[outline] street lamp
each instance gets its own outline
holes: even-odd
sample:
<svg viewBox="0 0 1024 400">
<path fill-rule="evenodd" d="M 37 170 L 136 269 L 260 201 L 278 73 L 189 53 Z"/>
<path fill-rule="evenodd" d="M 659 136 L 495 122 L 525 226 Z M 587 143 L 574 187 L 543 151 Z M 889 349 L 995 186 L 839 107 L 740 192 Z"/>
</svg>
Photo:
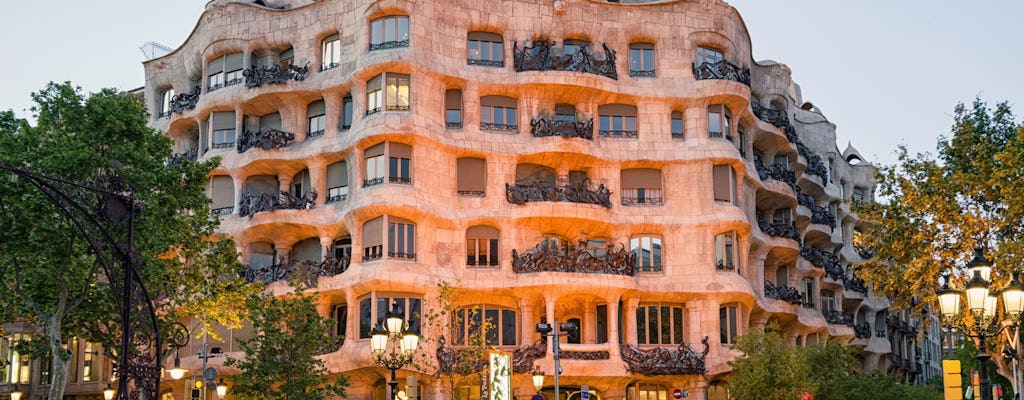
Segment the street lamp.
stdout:
<svg viewBox="0 0 1024 400">
<path fill-rule="evenodd" d="M 224 379 L 220 378 L 218 383 L 216 387 L 216 392 L 218 396 L 218 398 L 223 399 L 226 395 L 228 388 L 226 384 L 224 383 Z"/>
<path fill-rule="evenodd" d="M 943 274 L 943 286 L 936 291 L 941 317 L 945 325 L 955 330 L 960 330 L 964 335 L 978 340 L 978 353 L 976 357 L 979 362 L 980 388 L 982 400 L 993 400 L 987 368 L 987 363 L 991 356 L 987 354 L 986 339 L 997 335 L 1008 326 L 1002 319 L 997 318 L 999 297 L 1003 300 L 1005 314 L 1009 316 L 1010 326 L 1018 323 L 1024 308 L 1024 287 L 1019 278 L 1019 273 L 1015 273 L 1012 281 L 1001 291 L 991 289 L 992 265 L 983 255 L 983 248 L 975 248 L 975 256 L 966 266 L 971 278 L 962 291 L 954 289 L 949 286 L 950 277 L 948 272 Z M 966 299 L 966 310 L 961 305 L 961 295 Z M 971 318 L 970 322 L 964 319 L 968 314 Z"/>
<path fill-rule="evenodd" d="M 532 374 L 532 378 L 533 384 L 539 396 L 543 386 L 545 377 L 543 372 L 540 368 L 535 366 L 535 368 Z"/>
<path fill-rule="evenodd" d="M 210 368 L 212 372 L 208 377 L 207 372 L 207 363 L 208 359 L 218 357 L 223 355 L 223 352 L 220 347 L 216 347 L 208 348 L 208 344 L 204 342 L 202 349 L 198 350 L 197 353 L 198 358 L 202 359 L 202 365 L 201 378 L 203 382 L 201 393 L 201 400 L 207 400 L 207 382 L 212 382 L 216 375 L 216 369 Z"/>
<path fill-rule="evenodd" d="M 542 337 L 552 337 L 552 351 L 554 367 L 554 400 L 559 400 L 559 377 L 561 373 L 560 358 L 559 336 L 563 336 L 559 332 L 563 332 L 567 335 L 574 333 L 578 331 L 578 325 L 571 323 L 565 323 L 559 324 L 556 319 L 553 324 L 543 323 L 536 324 L 536 332 L 540 333 Z M 543 382 L 543 373 L 541 376 L 541 382 Z M 559 329 L 554 329 L 555 325 Z M 537 378 L 534 376 L 535 382 Z"/>
<path fill-rule="evenodd" d="M 21 400 L 22 396 L 23 396 L 23 392 L 16 390 L 10 393 L 11 400 Z"/>
<path fill-rule="evenodd" d="M 108 383 L 106 387 L 103 391 L 103 395 L 105 400 L 113 400 L 115 393 L 115 391 Z"/>
<path fill-rule="evenodd" d="M 391 400 L 398 400 L 396 371 L 411 362 L 419 344 L 419 336 L 417 332 L 410 330 L 404 318 L 402 309 L 399 303 L 395 302 L 391 311 L 386 314 L 383 325 L 379 325 L 373 330 L 370 343 L 373 356 L 377 364 L 390 370 L 391 378 L 388 384 L 391 389 Z M 390 352 L 386 352 L 389 342 L 391 346 Z"/>
</svg>

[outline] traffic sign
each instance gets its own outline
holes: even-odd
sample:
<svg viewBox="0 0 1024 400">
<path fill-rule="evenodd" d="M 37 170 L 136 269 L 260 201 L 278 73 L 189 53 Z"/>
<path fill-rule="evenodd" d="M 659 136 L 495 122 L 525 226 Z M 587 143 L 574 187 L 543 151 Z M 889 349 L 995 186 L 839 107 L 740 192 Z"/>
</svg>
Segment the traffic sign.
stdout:
<svg viewBox="0 0 1024 400">
<path fill-rule="evenodd" d="M 589 400 L 590 398 L 589 386 L 585 385 L 581 385 L 581 400 Z"/>
<path fill-rule="evenodd" d="M 681 400 L 683 397 L 683 393 L 681 389 L 677 388 L 676 387 L 673 391 L 673 398 L 676 400 Z"/>
</svg>

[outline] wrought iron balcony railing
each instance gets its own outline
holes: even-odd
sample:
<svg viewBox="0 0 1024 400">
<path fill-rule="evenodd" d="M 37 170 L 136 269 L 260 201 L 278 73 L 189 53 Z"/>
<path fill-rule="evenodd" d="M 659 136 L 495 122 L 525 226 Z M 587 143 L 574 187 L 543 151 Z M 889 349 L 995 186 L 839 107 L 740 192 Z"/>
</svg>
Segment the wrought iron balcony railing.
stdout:
<svg viewBox="0 0 1024 400">
<path fill-rule="evenodd" d="M 764 165 L 760 159 L 755 159 L 755 167 L 761 180 L 772 179 L 785 183 L 791 187 L 796 187 L 796 177 L 794 172 L 785 165 L 779 164 Z"/>
<path fill-rule="evenodd" d="M 617 80 L 617 74 L 615 62 L 615 53 L 606 44 L 602 44 L 604 51 L 604 59 L 599 59 L 592 55 L 588 46 L 581 47 L 574 53 L 558 55 L 554 54 L 556 49 L 553 42 L 541 41 L 535 41 L 532 46 L 527 46 L 525 42 L 521 48 L 516 41 L 513 48 L 514 61 L 514 67 L 517 72 L 532 71 L 572 71 L 589 73 L 604 76 Z"/>
<path fill-rule="evenodd" d="M 386 41 L 379 43 L 371 43 L 369 47 L 370 51 L 396 48 L 409 47 L 410 41 L 407 39 L 405 40 Z"/>
<path fill-rule="evenodd" d="M 663 195 L 661 189 L 655 189 L 645 188 L 641 190 L 637 189 L 623 189 L 621 200 L 621 204 L 625 206 L 663 205 Z"/>
<path fill-rule="evenodd" d="M 803 297 L 797 289 L 786 285 L 777 285 L 770 281 L 765 281 L 764 285 L 766 298 L 774 299 L 788 302 L 795 305 L 800 305 L 803 301 Z"/>
<path fill-rule="evenodd" d="M 578 120 L 574 121 L 556 119 L 545 116 L 540 116 L 531 120 L 531 135 L 536 137 L 559 136 L 565 138 L 581 138 L 591 140 L 593 139 L 593 119 Z"/>
<path fill-rule="evenodd" d="M 601 253 L 596 253 L 586 246 L 586 242 L 581 242 L 578 246 L 565 249 L 554 246 L 549 246 L 542 243 L 525 251 L 520 255 L 514 248 L 512 252 L 512 268 L 515 273 L 551 272 L 572 272 L 606 274 L 635 276 L 638 272 L 636 256 L 622 244 L 618 249 L 610 248 Z"/>
<path fill-rule="evenodd" d="M 321 262 L 309 261 L 298 261 L 282 262 L 268 266 L 245 266 L 243 276 L 247 282 L 253 282 L 260 281 L 266 284 L 278 281 L 284 281 L 294 277 L 301 279 L 310 287 L 316 287 L 317 279 L 322 276 L 334 276 L 345 272 L 350 265 L 350 257 L 344 257 L 339 259 L 329 258 Z"/>
<path fill-rule="evenodd" d="M 630 77 L 655 77 L 655 70 L 636 70 L 630 69 L 629 74 Z"/>
<path fill-rule="evenodd" d="M 864 294 L 867 294 L 868 288 L 866 283 L 863 279 L 853 276 L 855 277 L 844 277 L 843 283 L 845 288 L 852 291 Z"/>
<path fill-rule="evenodd" d="M 365 179 L 364 178 L 362 187 L 365 187 L 363 188 L 379 185 L 384 183 L 384 177 L 378 177 L 374 178 Z"/>
<path fill-rule="evenodd" d="M 849 312 L 845 312 L 838 310 L 828 310 L 823 312 L 823 316 L 826 322 L 830 324 L 844 325 L 852 327 L 855 325 L 853 313 Z"/>
<path fill-rule="evenodd" d="M 187 160 L 196 161 L 198 158 L 198 153 L 199 149 L 197 145 L 181 153 L 172 154 L 168 160 L 168 164 L 178 164 L 183 160 Z"/>
<path fill-rule="evenodd" d="M 318 194 L 314 191 L 307 192 L 302 196 L 297 196 L 282 190 L 278 196 L 272 193 L 265 193 L 251 194 L 243 193 L 239 202 L 239 216 L 252 216 L 259 212 L 289 209 L 301 210 L 313 208 Z"/>
<path fill-rule="evenodd" d="M 780 128 L 786 128 L 789 124 L 789 119 L 785 110 L 777 110 L 768 108 L 755 103 L 751 105 L 754 114 L 759 119 Z"/>
<path fill-rule="evenodd" d="M 800 237 L 795 225 L 795 222 L 770 222 L 759 216 L 757 218 L 758 226 L 763 233 L 776 237 L 788 238 L 800 242 Z"/>
<path fill-rule="evenodd" d="M 283 131 L 276 129 L 270 128 L 253 131 L 247 130 L 239 137 L 236 148 L 238 153 L 243 153 L 252 148 L 259 148 L 265 150 L 278 149 L 289 146 L 296 136 L 292 133 Z"/>
<path fill-rule="evenodd" d="M 467 64 L 470 65 L 487 66 L 494 67 L 504 67 L 504 60 L 477 59 L 467 58 Z"/>
<path fill-rule="evenodd" d="M 713 63 L 706 62 L 699 64 L 693 63 L 692 68 L 695 79 L 699 80 L 716 79 L 728 80 L 738 82 L 750 87 L 750 69 L 746 67 L 740 67 L 723 59 Z"/>
<path fill-rule="evenodd" d="M 560 351 L 560 358 L 576 360 L 608 360 L 610 357 L 610 353 L 605 350 L 596 350 L 592 351 Z"/>
<path fill-rule="evenodd" d="M 610 192 L 602 183 L 595 189 L 591 189 L 589 179 L 574 184 L 572 183 L 559 187 L 543 182 L 535 182 L 531 184 L 518 183 L 514 184 L 506 184 L 506 198 L 509 203 L 521 205 L 530 202 L 550 201 L 579 203 L 600 205 L 611 209 Z"/>
<path fill-rule="evenodd" d="M 819 268 L 829 269 L 842 271 L 842 267 L 840 264 L 839 257 L 830 252 L 809 246 L 805 246 L 800 248 L 800 256 L 802 257 L 813 265 Z M 841 273 L 841 276 L 845 276 L 845 273 Z"/>
<path fill-rule="evenodd" d="M 509 133 L 514 133 L 518 132 L 518 126 L 514 124 L 508 124 L 486 123 L 481 122 L 480 127 L 481 130 L 502 132 Z"/>
<path fill-rule="evenodd" d="M 872 336 L 871 331 L 871 327 L 865 320 L 863 323 L 857 324 L 853 326 L 855 335 L 855 338 L 862 339 L 868 339 Z"/>
<path fill-rule="evenodd" d="M 626 363 L 628 371 L 644 375 L 702 375 L 706 373 L 705 359 L 709 351 L 708 336 L 701 341 L 705 349 L 701 352 L 695 351 L 691 346 L 681 343 L 675 351 L 660 347 L 646 350 L 642 350 L 635 345 L 621 345 L 621 358 Z"/>
<path fill-rule="evenodd" d="M 485 255 L 472 256 L 472 255 L 467 256 L 467 266 L 476 267 L 495 267 L 500 265 L 499 259 L 496 254 L 494 254 L 489 256 Z"/>
<path fill-rule="evenodd" d="M 211 215 L 220 216 L 225 216 L 230 215 L 233 213 L 234 207 L 221 207 L 219 208 L 215 208 L 211 209 Z"/>
<path fill-rule="evenodd" d="M 245 79 L 245 86 L 250 89 L 267 84 L 284 84 L 290 81 L 303 81 L 309 69 L 308 61 L 304 66 L 300 67 L 293 64 L 282 65 L 276 64 L 269 66 L 247 68 L 242 73 Z"/>
<path fill-rule="evenodd" d="M 388 257 L 394 259 L 403 260 L 416 261 L 416 253 L 398 252 L 388 252 Z"/>
<path fill-rule="evenodd" d="M 857 245 L 855 243 L 854 247 L 855 251 L 862 259 L 867 260 L 872 259 L 875 255 L 875 251 L 874 247 Z"/>
<path fill-rule="evenodd" d="M 632 130 L 599 130 L 599 135 L 603 137 L 614 138 L 638 138 L 638 131 Z"/>
<path fill-rule="evenodd" d="M 194 109 L 199 99 L 201 93 L 200 86 L 196 85 L 191 91 L 177 94 L 171 97 L 169 104 L 169 112 L 174 113 L 181 113 L 187 110 Z"/>
</svg>

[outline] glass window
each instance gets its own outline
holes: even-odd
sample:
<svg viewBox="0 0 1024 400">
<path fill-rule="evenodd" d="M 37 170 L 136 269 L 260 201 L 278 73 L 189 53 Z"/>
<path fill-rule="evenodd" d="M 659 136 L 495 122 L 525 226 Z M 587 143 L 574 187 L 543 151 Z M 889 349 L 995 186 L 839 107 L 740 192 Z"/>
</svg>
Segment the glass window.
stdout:
<svg viewBox="0 0 1024 400">
<path fill-rule="evenodd" d="M 637 319 L 638 344 L 681 344 L 683 340 L 683 318 L 682 307 L 678 305 L 650 304 L 641 304 L 636 311 Z"/>
<path fill-rule="evenodd" d="M 774 211 L 773 216 L 773 223 L 780 224 L 790 224 L 792 221 L 792 212 L 790 208 L 779 208 Z"/>
<path fill-rule="evenodd" d="M 467 241 L 467 265 L 483 267 L 499 265 L 498 249 L 498 241 L 499 233 L 498 229 L 487 226 L 475 226 L 469 228 L 466 233 Z"/>
<path fill-rule="evenodd" d="M 325 38 L 322 42 L 322 58 L 321 71 L 339 67 L 341 62 L 340 39 L 340 35 L 336 33 Z"/>
<path fill-rule="evenodd" d="M 347 164 L 345 161 L 341 161 L 328 165 L 326 176 L 328 194 L 327 203 L 347 200 L 348 192 L 349 194 Z"/>
<path fill-rule="evenodd" d="M 518 128 L 517 123 L 517 100 L 513 98 L 502 96 L 484 96 L 480 98 L 481 108 L 481 130 L 497 131 L 504 132 L 516 132 Z"/>
<path fill-rule="evenodd" d="M 410 107 L 410 99 L 409 95 L 410 85 L 410 80 L 409 75 L 388 73 L 386 81 L 386 92 L 385 105 L 387 110 L 409 111 Z"/>
<path fill-rule="evenodd" d="M 445 118 L 446 128 L 462 128 L 462 93 L 461 89 L 447 89 L 445 95 Z"/>
<path fill-rule="evenodd" d="M 803 297 L 803 306 L 806 308 L 813 308 L 815 305 L 815 284 L 814 279 L 810 278 L 804 278 L 803 281 L 804 290 Z"/>
<path fill-rule="evenodd" d="M 378 185 L 377 184 L 383 183 L 383 179 L 385 174 L 385 159 L 383 155 L 376 155 L 372 156 L 366 156 L 365 163 L 365 172 L 366 176 L 363 187 Z"/>
<path fill-rule="evenodd" d="M 714 138 L 724 138 L 732 142 L 733 138 L 731 127 L 731 112 L 728 107 L 719 104 L 717 105 L 712 105 L 708 107 L 708 129 L 709 137 Z"/>
<path fill-rule="evenodd" d="M 416 331 L 420 331 L 420 321 L 422 317 L 422 300 L 417 297 L 381 295 L 373 292 L 371 295 L 360 300 L 359 318 L 360 324 L 360 338 L 370 338 L 374 325 L 381 325 L 386 315 L 392 308 L 397 307 L 403 314 L 409 330 Z"/>
<path fill-rule="evenodd" d="M 275 251 L 272 243 L 266 242 L 255 242 L 250 244 L 249 249 L 249 260 L 248 265 L 255 268 L 268 267 L 275 264 L 276 260 Z"/>
<path fill-rule="evenodd" d="M 608 323 L 608 305 L 597 305 L 595 315 L 596 319 L 597 337 L 597 343 L 607 343 L 609 330 Z"/>
<path fill-rule="evenodd" d="M 671 126 L 670 129 L 672 138 L 684 138 L 683 121 L 683 117 L 682 112 L 678 111 L 672 111 L 671 116 L 670 122 Z"/>
<path fill-rule="evenodd" d="M 236 52 L 227 54 L 210 61 L 207 65 L 207 91 L 213 91 L 228 86 L 239 84 L 243 81 L 242 71 L 243 71 L 243 52 Z"/>
<path fill-rule="evenodd" d="M 307 104 L 307 137 L 315 137 L 323 135 L 325 128 L 325 104 L 323 100 L 318 100 Z"/>
<path fill-rule="evenodd" d="M 667 400 L 668 394 L 668 389 L 665 387 L 660 385 L 640 383 L 636 385 L 637 400 Z"/>
<path fill-rule="evenodd" d="M 649 43 L 635 43 L 630 45 L 630 76 L 635 77 L 655 77 L 654 52 L 654 45 Z"/>
<path fill-rule="evenodd" d="M 736 245 L 736 235 L 735 231 L 720 234 L 715 236 L 715 265 L 717 269 L 732 270 L 738 268 Z"/>
<path fill-rule="evenodd" d="M 457 193 L 459 196 L 482 197 L 486 196 L 486 160 L 482 158 L 467 157 L 457 159 Z"/>
<path fill-rule="evenodd" d="M 173 87 L 165 90 L 161 94 L 161 104 L 160 104 L 158 117 L 168 117 L 171 115 L 170 106 L 171 101 L 175 94 Z"/>
<path fill-rule="evenodd" d="M 823 312 L 830 312 L 836 310 L 836 300 L 835 293 L 830 290 L 821 290 L 821 306 Z"/>
<path fill-rule="evenodd" d="M 735 174 L 731 165 L 724 164 L 713 166 L 713 183 L 714 201 L 729 202 L 737 205 L 736 192 L 736 179 Z"/>
<path fill-rule="evenodd" d="M 623 104 L 606 104 L 598 107 L 599 121 L 599 134 L 606 137 L 637 137 L 637 111 L 635 106 Z"/>
<path fill-rule="evenodd" d="M 339 260 L 349 258 L 351 258 L 352 250 L 352 242 L 351 237 L 344 237 L 334 241 L 332 245 L 332 254 L 334 259 Z"/>
<path fill-rule="evenodd" d="M 334 307 L 333 315 L 334 315 L 335 322 L 334 336 L 343 340 L 346 336 L 347 329 L 348 309 L 346 304 L 341 304 Z"/>
<path fill-rule="evenodd" d="M 635 168 L 631 169 L 622 169 L 620 176 L 622 199 L 622 205 L 638 206 L 639 205 L 660 205 L 663 201 L 661 171 L 657 169 L 641 168 Z"/>
<path fill-rule="evenodd" d="M 725 55 L 719 50 L 711 47 L 699 46 L 697 50 L 697 60 L 696 64 L 699 66 L 706 63 L 709 64 L 713 64 L 723 60 Z"/>
<path fill-rule="evenodd" d="M 409 20 L 408 16 L 388 16 L 373 20 L 371 23 L 371 38 L 369 50 L 374 50 L 385 49 L 409 46 Z"/>
<path fill-rule="evenodd" d="M 473 305 L 458 310 L 453 314 L 452 321 L 457 337 L 454 344 L 460 345 L 468 343 L 471 338 L 482 336 L 485 343 L 492 346 L 515 346 L 517 342 L 517 317 L 516 310 L 510 308 L 491 305 Z"/>
<path fill-rule="evenodd" d="M 412 260 L 416 260 L 415 245 L 415 225 L 410 222 L 394 219 L 388 223 L 388 257 L 397 259 Z"/>
<path fill-rule="evenodd" d="M 343 98 L 342 106 L 341 125 L 341 130 L 347 130 L 351 128 L 353 120 L 353 101 L 351 96 L 347 96 Z"/>
<path fill-rule="evenodd" d="M 487 32 L 470 32 L 468 36 L 467 51 L 467 63 L 470 65 L 476 65 L 504 67 L 503 56 L 503 40 L 501 35 Z"/>
<path fill-rule="evenodd" d="M 662 272 L 662 243 L 660 237 L 648 236 L 640 236 L 630 239 L 630 245 L 631 251 L 636 260 L 637 266 L 640 272 Z"/>
<path fill-rule="evenodd" d="M 720 307 L 720 344 L 734 344 L 737 333 L 738 319 L 737 310 L 737 306 L 733 305 Z"/>
</svg>

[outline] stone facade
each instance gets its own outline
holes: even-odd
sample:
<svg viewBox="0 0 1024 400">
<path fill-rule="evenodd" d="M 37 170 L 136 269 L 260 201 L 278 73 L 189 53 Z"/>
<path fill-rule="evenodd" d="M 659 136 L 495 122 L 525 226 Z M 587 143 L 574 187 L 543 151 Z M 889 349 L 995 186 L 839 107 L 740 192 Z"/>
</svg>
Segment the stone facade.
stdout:
<svg viewBox="0 0 1024 400">
<path fill-rule="evenodd" d="M 887 337 L 873 334 L 888 302 L 874 297 L 848 266 L 861 260 L 852 243 L 859 222 L 848 206 L 851 198 L 870 200 L 876 170 L 850 148 L 838 151 L 834 124 L 803 98 L 786 65 L 752 61 L 749 35 L 738 11 L 718 0 L 609 2 L 590 0 L 399 1 L 304 1 L 282 8 L 219 0 L 210 2 L 189 39 L 171 54 L 144 63 L 151 125 L 172 137 L 182 158 L 222 158 L 210 188 L 223 233 L 234 237 L 254 279 L 265 280 L 276 294 L 289 290 L 280 279 L 303 272 L 320 294 L 323 314 L 338 320 L 339 348 L 323 356 L 331 370 L 353 377 L 349 399 L 382 399 L 386 370 L 374 366 L 365 332 L 381 305 L 399 297 L 426 310 L 436 305 L 437 281 L 457 282 L 468 305 L 482 305 L 502 316 L 499 348 L 513 352 L 540 340 L 533 326 L 543 319 L 578 323 L 581 334 L 561 349 L 577 355 L 563 361 L 562 387 L 589 386 L 599 399 L 620 400 L 637 391 L 687 390 L 690 398 L 717 398 L 729 373 L 730 339 L 751 329 L 778 326 L 791 343 L 805 345 L 831 340 L 860 345 L 862 369 L 879 368 L 890 348 Z M 407 376 L 417 376 L 421 399 L 444 397 L 437 379 L 410 369 L 398 372 L 404 389 Z M 677 351 L 686 371 L 665 375 L 652 357 Z M 512 376 L 517 399 L 534 394 L 529 374 Z M 182 351 L 184 367 L 199 370 L 193 344 Z M 234 341 L 246 332 L 225 332 L 224 350 L 238 353 Z M 550 350 L 534 363 L 549 374 L 554 370 Z M 165 387 L 181 399 L 184 384 L 168 380 Z M 699 355 L 703 372 L 688 364 Z M 230 378 L 220 359 L 209 360 Z M 300 79 L 290 66 L 306 68 Z M 439 336 L 423 326 L 425 339 Z"/>
</svg>

